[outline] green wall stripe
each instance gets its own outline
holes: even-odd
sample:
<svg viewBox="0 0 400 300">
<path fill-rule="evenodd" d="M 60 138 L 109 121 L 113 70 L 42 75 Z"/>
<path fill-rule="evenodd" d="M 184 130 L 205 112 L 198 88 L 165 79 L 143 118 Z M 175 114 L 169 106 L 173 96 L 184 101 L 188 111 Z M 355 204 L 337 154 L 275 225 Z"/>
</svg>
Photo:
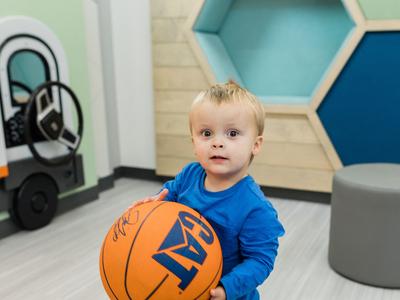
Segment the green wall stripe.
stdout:
<svg viewBox="0 0 400 300">
<path fill-rule="evenodd" d="M 366 19 L 375 20 L 381 20 L 400 19 L 400 0 L 358 0 Z"/>
</svg>

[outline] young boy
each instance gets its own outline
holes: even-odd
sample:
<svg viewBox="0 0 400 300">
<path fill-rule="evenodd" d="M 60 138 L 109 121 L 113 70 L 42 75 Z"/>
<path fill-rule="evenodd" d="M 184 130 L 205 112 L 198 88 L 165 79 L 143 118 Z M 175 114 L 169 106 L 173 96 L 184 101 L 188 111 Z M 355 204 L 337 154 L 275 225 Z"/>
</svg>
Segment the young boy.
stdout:
<svg viewBox="0 0 400 300">
<path fill-rule="evenodd" d="M 264 117 L 263 107 L 251 93 L 231 81 L 225 84 L 216 85 L 198 95 L 192 105 L 189 117 L 193 146 L 198 162 L 189 164 L 172 180 L 165 183 L 162 191 L 156 196 L 138 201 L 135 205 L 149 201 L 160 200 L 176 201 L 195 209 L 209 221 L 219 237 L 223 254 L 223 271 L 219 286 L 210 292 L 211 299 L 260 299 L 256 289 L 269 275 L 273 268 L 278 246 L 278 238 L 284 234 L 284 230 L 277 217 L 277 213 L 248 172 L 249 166 L 254 156 L 260 152 L 263 141 Z"/>
</svg>

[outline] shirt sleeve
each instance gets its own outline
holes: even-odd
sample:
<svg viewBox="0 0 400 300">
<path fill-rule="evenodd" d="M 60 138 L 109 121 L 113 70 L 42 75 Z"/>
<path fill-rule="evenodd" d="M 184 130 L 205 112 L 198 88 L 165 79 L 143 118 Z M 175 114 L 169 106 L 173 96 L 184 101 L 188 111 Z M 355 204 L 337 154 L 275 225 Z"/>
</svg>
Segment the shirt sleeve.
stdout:
<svg viewBox="0 0 400 300">
<path fill-rule="evenodd" d="M 252 211 L 247 217 L 239 234 L 240 250 L 243 261 L 222 278 L 221 282 L 224 287 L 226 294 L 228 300 L 232 300 L 247 294 L 262 284 L 269 275 L 273 269 L 279 243 L 277 238 L 284 234 L 284 229 L 277 217 L 276 211 L 272 207 L 267 204 L 263 208 Z"/>
<path fill-rule="evenodd" d="M 189 164 L 183 168 L 175 177 L 174 179 L 168 181 L 163 184 L 163 188 L 159 191 L 161 192 L 161 190 L 166 188 L 169 191 L 165 199 L 167 201 L 171 201 L 176 202 L 178 199 L 178 197 L 184 183 L 184 181 L 187 175 L 193 167 L 193 164 Z"/>
<path fill-rule="evenodd" d="M 179 182 L 176 177 L 175 178 L 164 183 L 163 187 L 160 191 L 160 193 L 162 189 L 168 189 L 169 192 L 164 200 L 176 202 L 179 189 Z"/>
</svg>

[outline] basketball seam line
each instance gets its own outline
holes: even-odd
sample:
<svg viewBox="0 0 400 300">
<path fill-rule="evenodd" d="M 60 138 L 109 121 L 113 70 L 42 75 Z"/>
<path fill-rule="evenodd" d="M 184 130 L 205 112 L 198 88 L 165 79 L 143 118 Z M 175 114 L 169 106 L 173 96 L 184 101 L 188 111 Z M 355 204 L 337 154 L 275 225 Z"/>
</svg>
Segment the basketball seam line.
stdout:
<svg viewBox="0 0 400 300">
<path fill-rule="evenodd" d="M 131 256 L 132 250 L 135 243 L 136 239 L 139 234 L 142 227 L 147 219 L 154 211 L 155 210 L 167 202 L 163 202 L 157 206 L 150 211 L 143 220 L 137 231 L 135 236 L 132 242 L 130 249 L 128 253 L 128 257 L 126 265 L 125 272 L 124 282 L 125 290 L 130 300 L 132 300 L 132 299 L 129 293 L 127 285 L 127 276 L 129 263 Z"/>
<path fill-rule="evenodd" d="M 117 297 L 112 289 L 107 277 L 105 268 L 104 263 L 104 254 L 105 242 L 103 242 L 102 249 L 102 268 L 103 266 L 102 270 L 108 286 L 112 293 L 116 299 L 117 300 L 118 300 L 118 297 Z"/>
<path fill-rule="evenodd" d="M 150 299 L 151 296 L 152 298 L 152 296 L 161 286 L 164 282 L 169 276 L 169 274 L 166 274 L 166 275 L 162 280 L 156 287 L 145 299 L 146 300 Z"/>
<path fill-rule="evenodd" d="M 218 269 L 214 277 L 211 282 L 206 288 L 203 292 L 201 292 L 196 298 L 195 296 L 195 300 L 200 298 L 209 288 L 211 286 L 215 279 L 218 275 L 221 269 L 222 265 L 222 257 L 220 263 L 220 264 Z"/>
</svg>

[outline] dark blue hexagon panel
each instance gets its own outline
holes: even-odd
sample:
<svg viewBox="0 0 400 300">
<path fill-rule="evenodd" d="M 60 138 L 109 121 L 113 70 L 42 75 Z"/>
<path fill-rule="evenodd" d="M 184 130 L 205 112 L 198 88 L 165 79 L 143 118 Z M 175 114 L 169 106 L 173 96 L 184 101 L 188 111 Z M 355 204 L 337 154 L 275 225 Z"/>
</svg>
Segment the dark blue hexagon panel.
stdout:
<svg viewBox="0 0 400 300">
<path fill-rule="evenodd" d="M 225 81 L 230 78 L 235 79 L 255 94 L 266 103 L 291 104 L 306 104 L 310 102 L 313 94 L 318 87 L 354 25 L 340 0 L 206 0 L 193 28 L 197 39 L 218 81 Z"/>
<path fill-rule="evenodd" d="M 367 32 L 318 109 L 317 112 L 338 154 L 344 165 L 373 162 L 385 162 L 400 163 L 400 32 Z"/>
</svg>

